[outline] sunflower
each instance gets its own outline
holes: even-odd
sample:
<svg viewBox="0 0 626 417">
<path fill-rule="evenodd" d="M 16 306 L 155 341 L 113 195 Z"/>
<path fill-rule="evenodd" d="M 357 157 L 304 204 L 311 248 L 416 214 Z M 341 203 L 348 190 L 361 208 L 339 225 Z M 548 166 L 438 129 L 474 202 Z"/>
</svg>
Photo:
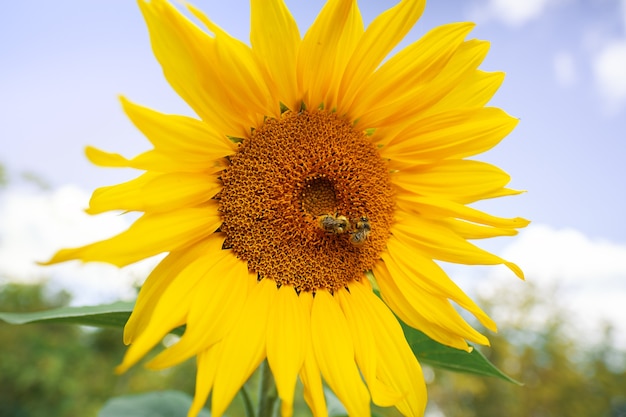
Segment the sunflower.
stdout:
<svg viewBox="0 0 626 417">
<path fill-rule="evenodd" d="M 396 407 L 403 415 L 423 415 L 427 395 L 420 366 L 406 341 L 396 316 L 442 344 L 468 350 L 467 341 L 488 345 L 488 339 L 465 322 L 451 302 L 471 312 L 487 329 L 496 330 L 493 321 L 451 280 L 435 261 L 487 265 L 504 264 L 522 278 L 520 268 L 472 244 L 468 240 L 515 234 L 528 223 L 525 219 L 494 217 L 467 205 L 480 200 L 520 193 L 506 187 L 510 176 L 492 165 L 466 158 L 493 148 L 518 122 L 500 109 L 485 106 L 502 82 L 504 74 L 477 69 L 489 49 L 487 41 L 465 40 L 474 25 L 466 22 L 439 26 L 391 57 L 387 57 L 417 21 L 425 6 L 422 0 L 403 0 L 364 27 L 356 0 L 329 0 L 303 38 L 282 0 L 251 0 L 250 46 L 230 36 L 192 5 L 188 10 L 206 28 L 202 29 L 164 0 L 139 0 L 155 54 L 171 87 L 185 100 L 199 118 L 163 114 L 122 99 L 123 110 L 154 147 L 132 159 L 88 147 L 87 156 L 97 166 L 134 168 L 146 172 L 128 182 L 95 190 L 87 211 L 94 214 L 112 210 L 144 212 L 129 229 L 107 240 L 58 252 L 49 263 L 71 260 L 101 261 L 123 266 L 160 253 L 169 253 L 147 278 L 125 329 L 124 340 L 130 346 L 118 371 L 130 368 L 177 326 L 187 325 L 181 339 L 147 363 L 153 369 L 168 367 L 195 356 L 198 364 L 196 392 L 189 416 L 196 416 L 212 391 L 212 416 L 221 416 L 237 392 L 261 362 L 267 359 L 276 383 L 283 417 L 292 415 L 295 381 L 303 381 L 305 399 L 315 416 L 327 415 L 322 380 L 332 389 L 352 416 L 370 415 L 370 403 Z"/>
</svg>

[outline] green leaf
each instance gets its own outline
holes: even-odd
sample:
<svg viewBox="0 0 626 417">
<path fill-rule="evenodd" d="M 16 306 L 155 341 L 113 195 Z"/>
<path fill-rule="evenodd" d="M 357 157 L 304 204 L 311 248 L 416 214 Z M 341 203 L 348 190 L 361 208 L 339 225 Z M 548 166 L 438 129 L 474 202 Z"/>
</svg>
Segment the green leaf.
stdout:
<svg viewBox="0 0 626 417">
<path fill-rule="evenodd" d="M 411 327 L 400 321 L 404 331 L 406 339 L 414 353 L 420 362 L 435 367 L 457 372 L 461 372 L 485 376 L 492 376 L 519 385 L 523 384 L 507 375 L 488 360 L 481 352 L 476 349 L 469 352 L 443 345 L 431 339 L 423 333 Z"/>
<path fill-rule="evenodd" d="M 134 395 L 129 395 L 117 397 L 108 400 L 98 414 L 99 417 L 186 417 L 192 402 L 192 398 L 185 393 L 177 391 L 160 391 Z M 210 417 L 211 415 L 208 410 L 202 410 L 197 417 Z"/>
<path fill-rule="evenodd" d="M 115 302 L 115 303 L 104 305 L 80 307 L 65 307 L 56 309 L 25 313 L 0 312 L 0 319 L 11 324 L 42 323 L 62 323 L 101 327 L 123 327 L 128 319 L 133 308 L 134 302 Z"/>
<path fill-rule="evenodd" d="M 134 307 L 134 302 L 124 302 L 121 301 L 110 304 L 93 306 L 77 307 L 66 307 L 35 312 L 22 313 L 4 312 L 0 312 L 0 319 L 10 324 L 47 323 L 57 323 L 81 325 L 99 327 L 110 327 L 123 328 L 125 325 Z M 170 333 L 180 336 L 186 331 L 184 325 L 171 330 Z"/>
</svg>

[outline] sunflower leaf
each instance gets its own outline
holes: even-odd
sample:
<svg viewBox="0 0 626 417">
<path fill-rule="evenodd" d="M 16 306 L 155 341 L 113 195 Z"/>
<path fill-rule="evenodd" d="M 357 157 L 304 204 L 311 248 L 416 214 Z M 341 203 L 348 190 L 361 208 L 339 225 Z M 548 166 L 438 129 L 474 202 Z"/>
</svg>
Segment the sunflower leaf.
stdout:
<svg viewBox="0 0 626 417">
<path fill-rule="evenodd" d="M 484 356 L 481 352 L 476 349 L 468 352 L 443 345 L 431 339 L 423 333 L 411 327 L 400 321 L 408 343 L 414 353 L 420 362 L 431 366 L 456 372 L 468 373 L 483 376 L 492 376 L 519 385 L 523 384 L 509 376 L 499 369 Z"/>
<path fill-rule="evenodd" d="M 34 312 L 19 313 L 11 312 L 0 312 L 0 321 L 16 325 L 34 323 L 55 323 L 79 325 L 98 327 L 110 327 L 123 328 L 125 325 L 133 309 L 134 302 L 127 302 L 119 301 L 114 303 L 94 306 L 74 307 L 65 307 Z M 185 327 L 184 325 L 171 330 L 170 333 L 180 336 L 184 333 Z"/>
<path fill-rule="evenodd" d="M 134 395 L 128 395 L 112 398 L 108 400 L 98 414 L 98 417 L 117 417 L 121 416 L 128 417 L 186 417 L 192 402 L 192 398 L 185 393 L 177 391 L 160 391 Z M 209 411 L 205 409 L 198 414 L 198 417 L 210 417 L 211 415 Z"/>
<path fill-rule="evenodd" d="M 64 307 L 55 309 L 26 313 L 0 312 L 0 319 L 11 324 L 44 323 L 61 323 L 82 325 L 100 327 L 123 327 L 128 319 L 132 310 L 134 302 L 116 302 L 111 304 L 93 306 L 77 307 Z"/>
</svg>

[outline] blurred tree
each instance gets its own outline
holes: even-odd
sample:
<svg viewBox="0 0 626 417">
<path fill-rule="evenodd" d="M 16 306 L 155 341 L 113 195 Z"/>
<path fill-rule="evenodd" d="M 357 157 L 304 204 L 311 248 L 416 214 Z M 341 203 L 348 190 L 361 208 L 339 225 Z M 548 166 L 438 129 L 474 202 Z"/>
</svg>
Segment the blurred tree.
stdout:
<svg viewBox="0 0 626 417">
<path fill-rule="evenodd" d="M 6 175 L 6 170 L 2 164 L 0 162 L 0 189 L 4 188 L 7 186 L 8 182 L 7 173 Z"/>
<path fill-rule="evenodd" d="M 492 346 L 482 351 L 494 364 L 514 378 L 522 382 L 524 386 L 509 384 L 493 378 L 482 378 L 436 370 L 434 381 L 429 387 L 429 395 L 433 407 L 446 417 L 579 417 L 583 416 L 626 417 L 626 352 L 615 349 L 609 328 L 605 329 L 603 338 L 594 344 L 584 340 L 567 312 L 558 306 L 556 293 L 542 293 L 530 284 L 525 284 L 525 289 L 507 298 L 504 291 L 493 291 L 498 295 L 479 302 L 488 312 L 506 306 L 507 311 L 516 311 L 502 323 L 500 333 L 489 335 Z"/>
<path fill-rule="evenodd" d="M 43 177 L 32 171 L 23 171 L 20 176 L 23 180 L 27 183 L 34 185 L 38 190 L 43 191 L 47 191 L 52 189 L 51 184 L 45 179 Z"/>
<path fill-rule="evenodd" d="M 159 372 L 148 371 L 138 365 L 122 376 L 114 375 L 113 368 L 120 362 L 125 350 L 121 329 L 96 329 L 60 324 L 35 324 L 16 326 L 0 323 L 0 417 L 36 417 L 95 416 L 106 400 L 113 396 L 154 390 L 175 389 L 193 393 L 195 370 L 193 361 L 187 362 L 181 366 Z M 27 285 L 9 284 L 0 289 L 0 311 L 35 311 L 67 305 L 69 297 L 65 292 L 52 297 L 46 296 L 42 285 Z"/>
</svg>

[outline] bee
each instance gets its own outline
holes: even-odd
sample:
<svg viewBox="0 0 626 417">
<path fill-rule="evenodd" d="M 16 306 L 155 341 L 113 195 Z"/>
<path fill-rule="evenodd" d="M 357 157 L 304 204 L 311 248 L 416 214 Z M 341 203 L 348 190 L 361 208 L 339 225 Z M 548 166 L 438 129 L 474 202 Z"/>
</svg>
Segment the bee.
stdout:
<svg viewBox="0 0 626 417">
<path fill-rule="evenodd" d="M 329 234 L 342 234 L 348 231 L 350 224 L 347 218 L 342 215 L 338 215 L 324 214 L 317 217 L 318 225 L 323 231 Z"/>
<path fill-rule="evenodd" d="M 364 244 L 368 236 L 371 231 L 371 225 L 367 217 L 363 216 L 357 220 L 355 225 L 354 230 L 351 234 L 350 241 L 354 246 L 360 246 Z"/>
</svg>

